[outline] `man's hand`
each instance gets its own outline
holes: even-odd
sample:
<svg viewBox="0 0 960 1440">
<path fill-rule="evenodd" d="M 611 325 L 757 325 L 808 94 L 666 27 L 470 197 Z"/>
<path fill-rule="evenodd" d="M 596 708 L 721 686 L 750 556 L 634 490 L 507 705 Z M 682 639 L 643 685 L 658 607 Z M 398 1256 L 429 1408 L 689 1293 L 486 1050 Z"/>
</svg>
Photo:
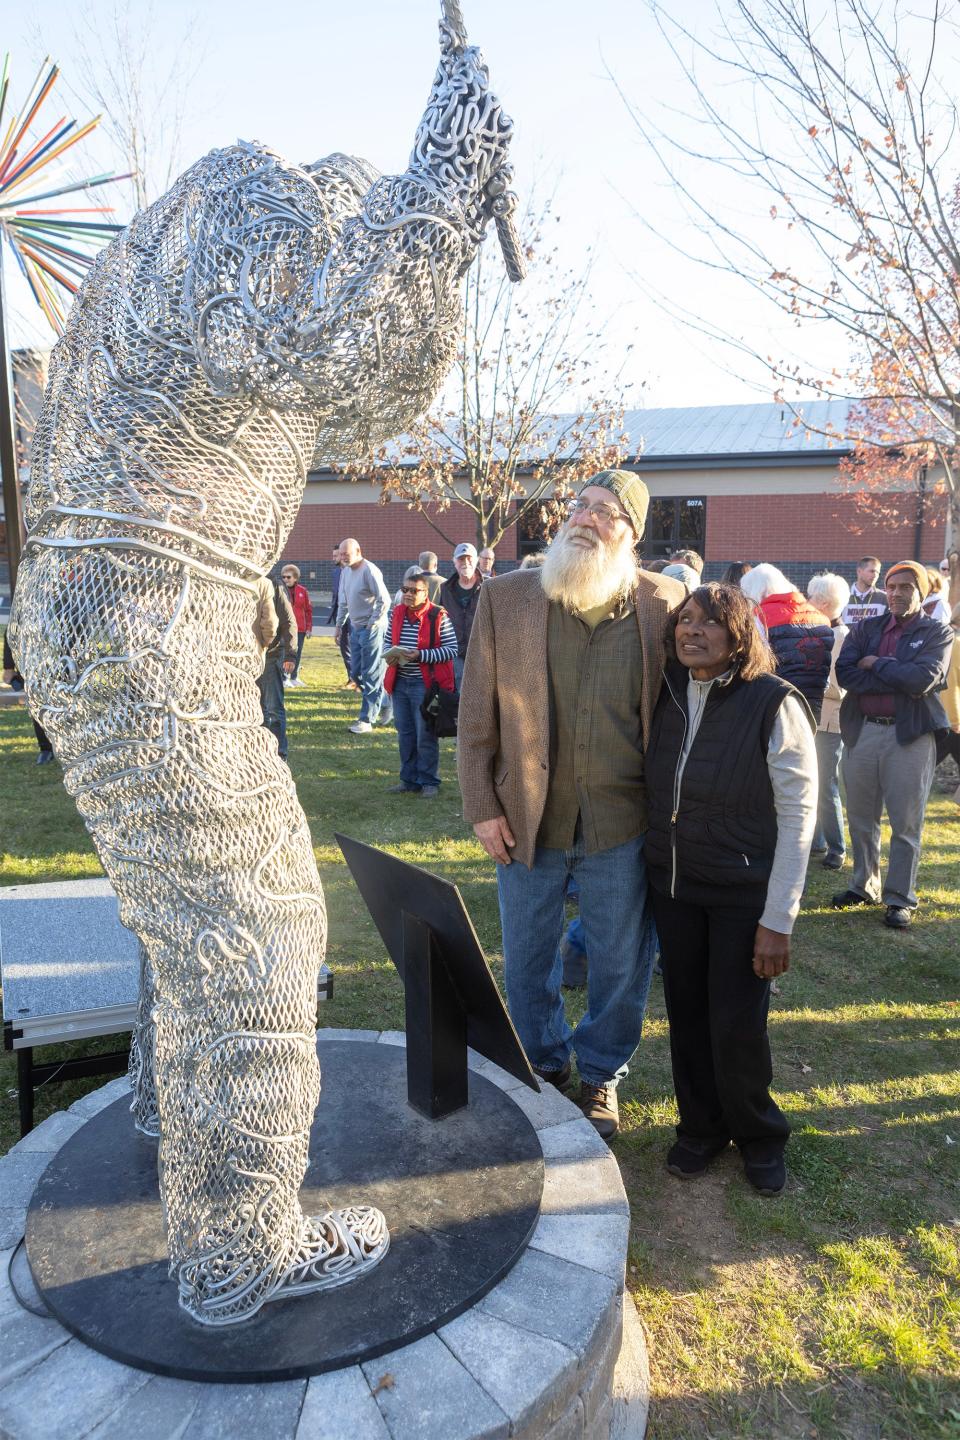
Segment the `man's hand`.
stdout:
<svg viewBox="0 0 960 1440">
<path fill-rule="evenodd" d="M 508 865 L 512 862 L 507 850 L 516 843 L 504 816 L 500 816 L 492 819 L 476 823 L 473 827 L 478 839 L 488 855 L 500 864 Z"/>
<path fill-rule="evenodd" d="M 873 670 L 878 657 L 873 655 L 868 655 L 861 658 L 857 663 L 857 668 L 867 670 Z"/>
<path fill-rule="evenodd" d="M 294 671 L 296 662 L 292 659 L 286 659 L 283 663 L 283 669 L 286 674 L 291 675 Z"/>
<path fill-rule="evenodd" d="M 771 979 L 787 971 L 789 967 L 790 953 L 790 936 L 758 925 L 754 942 L 753 969 L 756 975 L 761 978 Z"/>
<path fill-rule="evenodd" d="M 339 645 L 341 640 L 342 632 L 342 627 L 338 624 L 335 629 L 335 642 Z"/>
</svg>

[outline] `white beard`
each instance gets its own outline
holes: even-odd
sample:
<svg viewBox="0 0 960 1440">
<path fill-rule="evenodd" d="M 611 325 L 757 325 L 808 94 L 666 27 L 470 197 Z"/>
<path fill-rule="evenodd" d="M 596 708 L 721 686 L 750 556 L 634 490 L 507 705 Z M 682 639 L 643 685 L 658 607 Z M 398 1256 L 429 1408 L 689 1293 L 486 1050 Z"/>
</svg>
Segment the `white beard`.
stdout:
<svg viewBox="0 0 960 1440">
<path fill-rule="evenodd" d="M 612 543 L 604 542 L 593 529 L 568 522 L 548 548 L 541 570 L 541 579 L 544 591 L 549 599 L 576 613 L 591 610 L 601 605 L 623 599 L 636 587 L 639 577 L 639 568 L 634 554 L 632 533 L 628 531 L 621 539 Z M 583 537 L 592 542 L 590 548 L 572 543 L 575 537 Z"/>
</svg>

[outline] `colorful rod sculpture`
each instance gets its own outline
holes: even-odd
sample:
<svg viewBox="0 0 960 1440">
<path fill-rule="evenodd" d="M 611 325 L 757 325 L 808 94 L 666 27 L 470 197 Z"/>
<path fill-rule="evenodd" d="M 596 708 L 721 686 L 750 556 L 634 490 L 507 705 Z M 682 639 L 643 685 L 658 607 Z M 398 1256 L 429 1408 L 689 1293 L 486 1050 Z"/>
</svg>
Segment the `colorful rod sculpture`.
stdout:
<svg viewBox="0 0 960 1440">
<path fill-rule="evenodd" d="M 122 919 L 142 940 L 144 990 L 135 1047 L 135 1117 L 143 1129 L 154 1129 L 152 1079 L 159 1124 L 159 1163 L 171 1263 L 184 1309 L 203 1325 L 245 1321 L 267 1301 L 347 1283 L 379 1262 L 390 1243 L 384 1216 L 367 1204 L 306 1218 L 298 1201 L 320 1081 L 315 1046 L 316 979 L 325 944 L 325 911 L 308 826 L 274 739 L 262 725 L 255 679 L 263 664 L 254 633 L 258 581 L 277 559 L 298 511 L 309 465 L 360 455 L 406 428 L 433 400 L 455 355 L 461 312 L 460 283 L 493 217 L 513 276 L 522 274 L 506 163 L 512 127 L 492 93 L 480 52 L 467 46 L 458 7 L 446 0 L 441 28 L 441 60 L 406 173 L 388 177 L 341 153 L 298 169 L 259 144 L 238 144 L 205 156 L 101 253 L 79 295 L 55 355 L 37 437 L 27 509 L 29 529 L 11 626 L 32 712 L 44 725 L 120 902 Z"/>
<path fill-rule="evenodd" d="M 50 102 L 60 71 L 47 57 L 19 111 L 10 113 L 10 55 L 6 54 L 0 76 L 0 463 L 10 583 L 15 580 L 20 556 L 21 522 L 11 369 L 4 306 L 4 252 L 11 252 L 48 324 L 56 334 L 63 334 L 68 308 L 99 248 L 121 228 L 105 218 L 113 213 L 109 205 L 78 205 L 83 193 L 129 177 L 102 173 L 77 182 L 57 175 L 57 163 L 98 126 L 99 115 L 82 126 L 64 116 L 48 127 L 43 108 Z"/>
<path fill-rule="evenodd" d="M 52 95 L 60 70 L 46 58 L 19 112 L 11 115 L 4 130 L 10 81 L 10 53 L 4 57 L 0 88 L 0 233 L 9 245 L 37 303 L 54 332 L 63 334 L 69 305 L 100 247 L 122 227 L 103 218 L 114 213 L 110 205 L 63 205 L 65 199 L 127 178 L 131 175 L 98 174 L 79 181 L 56 183 L 49 168 L 94 130 L 102 117 L 98 115 L 81 126 L 63 115 L 47 129 L 40 113 Z"/>
</svg>

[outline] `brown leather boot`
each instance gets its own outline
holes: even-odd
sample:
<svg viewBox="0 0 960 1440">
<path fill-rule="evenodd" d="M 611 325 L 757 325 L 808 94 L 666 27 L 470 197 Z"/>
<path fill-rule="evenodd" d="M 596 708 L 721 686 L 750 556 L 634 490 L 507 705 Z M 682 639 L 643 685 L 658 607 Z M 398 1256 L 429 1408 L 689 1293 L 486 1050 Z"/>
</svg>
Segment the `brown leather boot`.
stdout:
<svg viewBox="0 0 960 1440">
<path fill-rule="evenodd" d="M 591 1123 L 603 1139 L 610 1140 L 619 1130 L 619 1112 L 615 1085 L 597 1086 L 582 1081 L 577 1102 L 584 1115 Z"/>
</svg>

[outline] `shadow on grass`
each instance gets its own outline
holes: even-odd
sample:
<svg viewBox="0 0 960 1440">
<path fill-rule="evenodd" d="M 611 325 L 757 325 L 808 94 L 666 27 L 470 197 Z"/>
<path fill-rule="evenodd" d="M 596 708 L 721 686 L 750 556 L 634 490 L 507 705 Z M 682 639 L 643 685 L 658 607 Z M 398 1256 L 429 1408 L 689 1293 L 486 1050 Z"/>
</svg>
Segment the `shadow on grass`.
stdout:
<svg viewBox="0 0 960 1440">
<path fill-rule="evenodd" d="M 655 1397 L 647 1430 L 647 1440 L 688 1440 L 695 1435 L 714 1440 L 831 1440 L 956 1440 L 960 1428 L 960 1389 L 948 1378 L 921 1373 L 894 1376 L 875 1369 L 836 1368 L 808 1380 L 788 1380 L 785 1384 L 720 1385 L 692 1396 L 690 1392 Z M 780 1345 L 772 1346 L 774 1356 L 779 1355 Z"/>
</svg>

